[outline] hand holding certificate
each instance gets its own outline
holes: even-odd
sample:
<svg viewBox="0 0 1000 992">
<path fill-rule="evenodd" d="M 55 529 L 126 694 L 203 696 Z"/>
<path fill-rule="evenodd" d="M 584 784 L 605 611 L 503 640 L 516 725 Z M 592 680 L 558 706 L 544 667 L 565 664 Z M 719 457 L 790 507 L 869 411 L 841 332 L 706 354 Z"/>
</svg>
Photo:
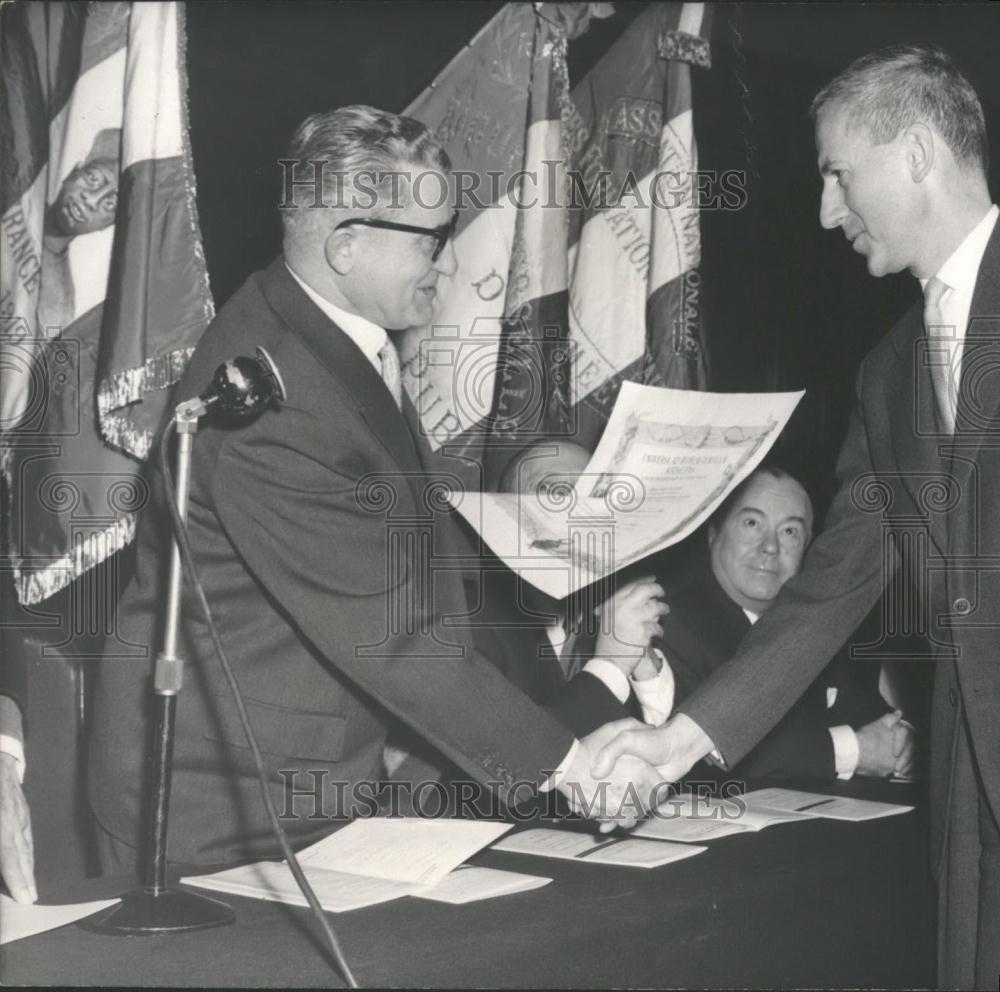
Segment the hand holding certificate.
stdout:
<svg viewBox="0 0 1000 992">
<path fill-rule="evenodd" d="M 571 486 L 564 479 L 535 493 L 452 493 L 451 502 L 481 536 L 495 554 L 527 581 L 559 599 L 691 534 L 762 460 L 787 422 L 803 393 L 723 394 L 659 388 L 625 382 L 601 440 L 587 468 Z"/>
</svg>

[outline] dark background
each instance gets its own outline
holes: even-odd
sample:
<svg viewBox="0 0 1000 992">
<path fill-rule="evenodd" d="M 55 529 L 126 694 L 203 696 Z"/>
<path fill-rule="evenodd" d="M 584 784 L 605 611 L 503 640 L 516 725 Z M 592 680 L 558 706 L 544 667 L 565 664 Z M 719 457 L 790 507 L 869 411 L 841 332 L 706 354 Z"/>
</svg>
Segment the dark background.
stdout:
<svg viewBox="0 0 1000 992">
<path fill-rule="evenodd" d="M 926 41 L 942 45 L 958 59 L 982 97 L 992 138 L 992 162 L 1000 161 L 1000 9 L 985 4 L 805 4 L 719 4 L 714 7 L 712 71 L 695 70 L 695 124 L 702 169 L 748 171 L 749 201 L 741 211 L 703 213 L 703 295 L 713 389 L 724 391 L 807 388 L 807 395 L 780 444 L 779 459 L 806 479 L 822 508 L 829 493 L 834 459 L 846 429 L 854 378 L 860 359 L 919 294 L 918 283 L 907 274 L 874 280 L 838 232 L 824 232 L 817 223 L 820 186 L 807 107 L 815 92 L 854 57 L 884 44 Z M 220 307 L 250 273 L 268 263 L 279 249 L 277 161 L 295 127 L 309 113 L 359 101 L 401 112 L 503 4 L 468 2 L 201 2 L 187 4 L 191 136 L 205 249 L 216 303 Z M 619 2 L 611 19 L 592 22 L 588 33 L 570 44 L 571 83 L 578 81 L 645 5 Z M 996 197 L 1000 172 L 994 163 L 991 187 Z"/>
</svg>

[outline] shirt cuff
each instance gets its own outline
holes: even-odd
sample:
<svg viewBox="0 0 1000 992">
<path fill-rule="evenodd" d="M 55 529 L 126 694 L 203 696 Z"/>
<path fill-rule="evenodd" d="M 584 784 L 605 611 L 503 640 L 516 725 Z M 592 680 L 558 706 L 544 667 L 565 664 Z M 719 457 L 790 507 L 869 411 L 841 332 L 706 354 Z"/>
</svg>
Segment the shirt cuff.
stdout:
<svg viewBox="0 0 1000 992">
<path fill-rule="evenodd" d="M 626 702 L 630 693 L 629 679 L 615 664 L 604 659 L 595 657 L 589 660 L 582 670 L 589 673 L 600 680 L 622 705 Z"/>
<path fill-rule="evenodd" d="M 8 755 L 14 758 L 18 782 L 23 784 L 26 764 L 22 741 L 15 737 L 4 734 L 0 734 L 0 752 Z"/>
<path fill-rule="evenodd" d="M 724 770 L 729 770 L 728 765 L 718 749 L 713 749 L 709 754 L 705 756 L 704 760 Z"/>
<path fill-rule="evenodd" d="M 669 718 L 673 706 L 675 686 L 673 674 L 662 652 L 655 648 L 652 653 L 659 666 L 659 671 L 655 676 L 642 680 L 630 678 L 629 683 L 641 707 L 644 721 L 653 726 L 659 726 Z"/>
<path fill-rule="evenodd" d="M 853 776 L 858 766 L 860 755 L 857 736 L 854 730 L 848 725 L 828 727 L 833 743 L 835 769 L 838 779 L 847 780 Z"/>
<path fill-rule="evenodd" d="M 545 793 L 550 791 L 558 785 L 561 778 L 563 778 L 575 759 L 580 743 L 579 739 L 574 739 L 570 749 L 555 770 L 539 787 L 539 792 Z"/>
</svg>

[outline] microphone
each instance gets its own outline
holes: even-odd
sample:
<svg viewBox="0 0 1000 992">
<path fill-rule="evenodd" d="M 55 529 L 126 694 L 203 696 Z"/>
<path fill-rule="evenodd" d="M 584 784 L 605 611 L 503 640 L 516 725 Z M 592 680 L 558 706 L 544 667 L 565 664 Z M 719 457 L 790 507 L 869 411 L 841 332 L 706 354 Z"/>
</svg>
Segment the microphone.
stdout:
<svg viewBox="0 0 1000 992">
<path fill-rule="evenodd" d="M 178 421 L 197 420 L 213 409 L 237 419 L 247 419 L 257 415 L 271 402 L 284 400 L 287 394 L 278 369 L 265 349 L 256 347 L 256 357 L 238 356 L 225 361 L 217 368 L 209 385 L 201 394 L 178 404 L 175 411 Z"/>
</svg>

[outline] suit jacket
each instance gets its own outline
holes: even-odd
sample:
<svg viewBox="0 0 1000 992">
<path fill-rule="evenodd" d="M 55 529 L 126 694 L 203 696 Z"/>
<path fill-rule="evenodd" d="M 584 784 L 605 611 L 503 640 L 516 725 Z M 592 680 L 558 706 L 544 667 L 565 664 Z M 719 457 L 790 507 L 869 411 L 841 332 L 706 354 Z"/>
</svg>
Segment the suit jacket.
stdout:
<svg viewBox="0 0 1000 992">
<path fill-rule="evenodd" d="M 0 675 L 0 695 L 8 696 L 16 703 L 23 713 L 26 704 L 27 686 L 27 667 L 23 652 L 22 639 L 15 636 L 13 631 L 0 631 L 0 642 L 3 646 L 5 660 Z"/>
<path fill-rule="evenodd" d="M 0 608 L 4 622 L 0 629 L 0 649 L 4 660 L 0 667 L 0 694 L 13 698 L 23 714 L 26 705 L 27 685 L 27 662 L 23 645 L 24 637 L 12 624 L 21 610 L 17 602 L 12 573 L 8 571 L 0 579 Z M 0 483 L 0 495 L 6 498 L 6 483 Z"/>
<path fill-rule="evenodd" d="M 808 550 L 802 571 L 785 585 L 774 604 L 749 633 L 739 652 L 680 706 L 709 734 L 730 764 L 740 761 L 804 690 L 843 641 L 844 632 L 855 629 L 898 567 L 908 568 L 921 597 L 919 616 L 935 649 L 937 663 L 933 697 L 930 767 L 932 854 L 939 865 L 947 813 L 960 822 L 977 817 L 976 804 L 952 793 L 961 712 L 965 715 L 982 784 L 994 818 L 1000 819 L 1000 632 L 1000 530 L 1000 447 L 996 443 L 1000 406 L 1000 224 L 994 230 L 980 266 L 965 341 L 955 435 L 941 436 L 936 420 L 934 392 L 924 346 L 921 303 L 917 303 L 863 361 L 857 380 L 857 402 L 838 464 L 838 489 L 824 529 Z M 979 833 L 974 822 L 964 824 L 972 834 Z"/>
<path fill-rule="evenodd" d="M 288 398 L 247 425 L 205 420 L 194 443 L 188 527 L 202 581 L 266 761 L 272 795 L 294 842 L 307 842 L 329 828 L 328 817 L 372 808 L 370 803 L 351 804 L 352 788 L 379 777 L 387 726 L 400 720 L 432 745 L 438 754 L 506 798 L 514 784 L 537 784 L 564 758 L 573 740 L 571 731 L 512 685 L 473 645 L 453 520 L 440 491 L 458 480 L 427 477 L 408 427 L 376 371 L 357 348 L 307 297 L 280 259 L 247 281 L 207 329 L 177 390 L 180 397 L 200 393 L 222 360 L 264 346 L 282 373 Z M 170 860 L 196 864 L 221 864 L 275 853 L 242 729 L 211 646 L 208 629 L 187 585 L 179 650 L 188 663 L 184 690 L 178 699 L 169 842 Z M 97 819 L 110 834 L 139 847 L 150 664 L 105 658 L 96 691 L 89 792 Z M 137 572 L 120 605 L 118 637 L 156 652 L 158 644 L 168 532 L 155 505 L 141 520 Z"/>
<path fill-rule="evenodd" d="M 833 778 L 836 774 L 834 748 L 828 727 L 846 724 L 856 728 L 879 717 L 889 709 L 878 694 L 878 664 L 849 663 L 848 652 L 842 650 L 799 699 L 751 751 L 730 770 L 747 778 Z M 670 595 L 670 613 L 661 620 L 665 633 L 658 643 L 669 662 L 675 681 L 675 699 L 679 705 L 736 651 L 752 625 L 743 610 L 725 592 L 715 578 L 707 560 L 700 561 L 690 584 Z M 827 708 L 827 687 L 837 688 L 835 706 Z"/>
<path fill-rule="evenodd" d="M 480 566 L 466 573 L 466 589 L 469 605 L 468 629 L 479 652 L 497 666 L 504 676 L 536 702 L 545 706 L 578 736 L 584 736 L 604 723 L 621 718 L 627 714 L 599 679 L 582 671 L 569 681 L 548 636 L 549 623 L 559 619 L 559 605 L 554 601 L 544 605 L 542 596 L 532 594 L 521 579 L 495 556 L 487 552 L 480 560 Z M 577 648 L 586 654 L 577 660 L 582 664 L 593 655 L 593 639 L 577 638 Z"/>
</svg>

